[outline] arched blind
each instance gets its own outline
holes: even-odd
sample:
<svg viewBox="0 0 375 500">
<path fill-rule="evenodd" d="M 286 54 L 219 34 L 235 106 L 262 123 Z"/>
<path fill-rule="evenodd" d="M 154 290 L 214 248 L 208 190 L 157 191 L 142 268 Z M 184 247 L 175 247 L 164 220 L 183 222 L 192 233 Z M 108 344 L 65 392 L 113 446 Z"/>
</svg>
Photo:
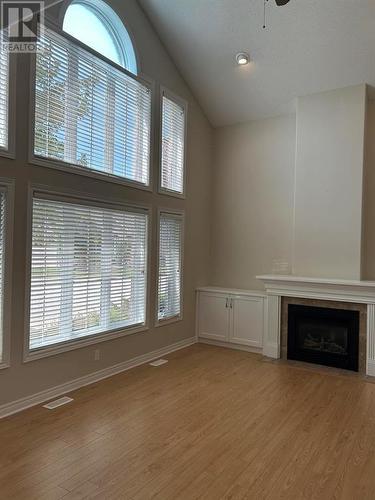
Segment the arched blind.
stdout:
<svg viewBox="0 0 375 500">
<path fill-rule="evenodd" d="M 182 292 L 181 288 L 183 224 L 183 219 L 182 215 L 173 214 L 161 212 L 159 224 L 159 254 L 158 277 L 158 320 L 170 319 L 181 315 Z"/>
<path fill-rule="evenodd" d="M 3 37 L 6 37 L 5 32 L 0 35 L 0 148 L 7 149 L 8 147 L 8 106 L 9 84 L 9 53 L 6 51 L 4 51 L 3 42 Z"/>
<path fill-rule="evenodd" d="M 186 107 L 172 99 L 163 92 L 162 101 L 162 126 L 161 149 L 161 188 L 165 190 L 180 194 L 184 194 L 185 135 Z"/>
<path fill-rule="evenodd" d="M 45 28 L 44 35 L 40 37 L 39 50 L 36 60 L 35 105 L 35 129 L 34 154 L 39 157 L 57 160 L 79 167 L 130 180 L 147 186 L 149 182 L 151 128 L 151 105 L 152 99 L 150 86 L 137 77 L 129 75 L 126 71 L 80 47 L 77 43 Z"/>
<path fill-rule="evenodd" d="M 128 209 L 122 210 L 105 208 L 101 206 L 85 205 L 75 202 L 36 197 L 33 201 L 31 282 L 30 311 L 30 350 L 99 333 L 132 326 L 145 324 L 146 311 L 147 253 L 147 232 L 148 217 L 146 212 Z"/>
<path fill-rule="evenodd" d="M 4 291 L 5 251 L 5 235 L 6 213 L 6 190 L 0 187 L 0 364 L 3 360 L 4 339 L 3 324 L 3 313 L 4 295 Z"/>
</svg>

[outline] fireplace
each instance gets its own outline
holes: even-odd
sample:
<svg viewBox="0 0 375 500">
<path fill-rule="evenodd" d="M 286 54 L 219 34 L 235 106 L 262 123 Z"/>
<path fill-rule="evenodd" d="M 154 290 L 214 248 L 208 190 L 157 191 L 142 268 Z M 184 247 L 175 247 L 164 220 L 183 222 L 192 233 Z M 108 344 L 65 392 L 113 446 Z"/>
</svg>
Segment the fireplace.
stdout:
<svg viewBox="0 0 375 500">
<path fill-rule="evenodd" d="M 297 360 L 324 365 L 358 371 L 359 349 L 359 330 L 360 318 L 359 311 L 300 305 L 296 304 L 288 304 L 288 325 L 287 358 L 293 360 Z"/>
</svg>

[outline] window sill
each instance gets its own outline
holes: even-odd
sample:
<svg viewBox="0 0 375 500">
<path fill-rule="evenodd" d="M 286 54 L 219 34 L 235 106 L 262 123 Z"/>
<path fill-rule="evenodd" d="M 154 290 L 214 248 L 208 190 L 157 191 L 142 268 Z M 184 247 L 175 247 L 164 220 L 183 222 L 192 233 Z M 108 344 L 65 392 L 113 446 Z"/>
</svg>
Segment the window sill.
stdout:
<svg viewBox="0 0 375 500">
<path fill-rule="evenodd" d="M 134 334 L 144 332 L 149 330 L 148 326 L 142 324 L 141 326 L 129 327 L 125 330 L 124 329 L 115 331 L 105 332 L 98 334 L 78 339 L 70 340 L 57 344 L 34 349 L 30 350 L 28 344 L 28 337 L 26 341 L 23 360 L 25 363 L 39 359 L 52 356 L 66 352 L 108 341 Z"/>
<path fill-rule="evenodd" d="M 158 193 L 161 195 L 169 196 L 172 197 L 185 200 L 186 199 L 186 195 L 185 192 L 181 193 L 171 190 L 166 189 L 159 186 Z"/>
<path fill-rule="evenodd" d="M 182 321 L 183 318 L 182 315 L 178 315 L 170 318 L 159 320 L 158 319 L 155 323 L 155 327 L 160 327 L 168 325 Z"/>
<path fill-rule="evenodd" d="M 0 157 L 2 157 L 15 160 L 15 155 L 14 151 L 10 149 L 6 149 L 0 148 Z"/>
<path fill-rule="evenodd" d="M 68 173 L 101 180 L 106 182 L 113 183 L 149 192 L 152 192 L 152 182 L 150 181 L 149 185 L 142 184 L 142 183 L 100 172 L 101 171 L 87 169 L 84 167 L 77 166 L 54 160 L 45 159 L 32 155 L 29 159 L 29 164 L 39 166 L 61 171 Z"/>
</svg>

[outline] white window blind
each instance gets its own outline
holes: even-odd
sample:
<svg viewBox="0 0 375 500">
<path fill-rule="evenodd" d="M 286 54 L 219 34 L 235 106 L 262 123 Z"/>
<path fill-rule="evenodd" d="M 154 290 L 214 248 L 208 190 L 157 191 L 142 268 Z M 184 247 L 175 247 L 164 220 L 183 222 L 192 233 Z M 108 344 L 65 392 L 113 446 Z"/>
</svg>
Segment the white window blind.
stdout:
<svg viewBox="0 0 375 500">
<path fill-rule="evenodd" d="M 186 110 L 184 106 L 171 99 L 166 95 L 162 96 L 162 128 L 161 151 L 161 188 L 173 192 L 180 194 L 184 194 L 184 180 L 185 136 L 185 118 Z"/>
<path fill-rule="evenodd" d="M 9 53 L 6 51 L 4 51 L 3 42 L 3 37 L 6 37 L 5 32 L 0 35 L 0 148 L 4 149 L 8 149 L 8 106 L 9 84 Z"/>
<path fill-rule="evenodd" d="M 160 212 L 159 233 L 159 255 L 158 278 L 158 320 L 168 319 L 180 316 L 181 312 L 182 293 L 181 288 L 182 247 L 183 231 L 183 216 Z"/>
<path fill-rule="evenodd" d="M 151 126 L 151 105 L 152 99 L 150 87 L 134 76 L 130 76 L 124 71 L 86 50 L 64 37 L 46 28 L 44 34 L 40 37 L 39 46 L 41 51 L 36 58 L 35 109 L 35 129 L 34 154 L 39 157 L 54 159 L 79 167 L 94 170 L 106 174 L 148 185 L 149 180 Z"/>
<path fill-rule="evenodd" d="M 6 194 L 5 190 L 0 188 L 0 363 L 3 361 L 4 347 L 3 316 L 4 292 L 4 283 L 5 261 L 5 235 L 6 213 Z"/>
<path fill-rule="evenodd" d="M 146 212 L 138 211 L 112 209 L 52 199 L 34 198 L 33 203 L 30 320 L 30 349 L 33 349 L 104 332 L 145 323 L 147 268 L 147 232 L 148 217 Z"/>
</svg>

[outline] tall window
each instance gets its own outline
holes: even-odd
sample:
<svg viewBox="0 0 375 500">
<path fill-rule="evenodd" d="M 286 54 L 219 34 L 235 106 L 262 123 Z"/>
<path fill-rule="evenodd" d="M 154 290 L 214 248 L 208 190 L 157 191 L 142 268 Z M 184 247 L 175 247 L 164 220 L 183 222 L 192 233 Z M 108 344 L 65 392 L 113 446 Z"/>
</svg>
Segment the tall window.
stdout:
<svg viewBox="0 0 375 500">
<path fill-rule="evenodd" d="M 161 152 L 161 162 L 160 185 L 161 190 L 173 194 L 184 195 L 185 159 L 185 140 L 186 118 L 186 105 L 175 98 L 170 96 L 168 92 L 162 91 L 162 111 Z"/>
<path fill-rule="evenodd" d="M 8 106 L 9 84 L 9 53 L 3 50 L 3 36 L 5 36 L 5 32 L 0 35 L 0 149 L 8 149 Z"/>
<path fill-rule="evenodd" d="M 31 281 L 29 343 L 31 350 L 92 335 L 124 328 L 144 325 L 146 315 L 147 250 L 148 216 L 146 212 L 134 209 L 116 209 L 73 201 L 43 197 L 34 197 L 33 205 Z"/>
<path fill-rule="evenodd" d="M 0 366 L 4 361 L 4 346 L 5 346 L 3 314 L 4 304 L 4 285 L 5 263 L 5 236 L 6 214 L 6 190 L 0 187 Z"/>
<path fill-rule="evenodd" d="M 122 34 L 127 33 L 121 22 L 111 24 L 105 22 L 105 12 L 100 15 L 96 7 L 87 7 L 92 3 L 80 2 L 71 4 L 66 14 L 64 28 L 66 32 L 80 39 L 85 45 L 46 29 L 39 42 L 39 50 L 36 59 L 35 106 L 35 128 L 34 153 L 36 157 L 55 160 L 83 170 L 97 171 L 110 176 L 129 180 L 145 186 L 149 185 L 152 98 L 150 85 L 136 76 L 130 75 L 126 68 L 136 71 L 134 51 L 125 50 Z M 120 24 L 124 31 L 115 31 Z M 95 1 L 94 6 L 100 3 Z"/>
<path fill-rule="evenodd" d="M 180 214 L 176 214 L 161 212 L 159 219 L 159 251 L 158 274 L 158 321 L 176 319 L 181 316 L 182 298 L 181 280 L 182 274 L 182 257 L 183 235 L 183 216 Z"/>
</svg>

